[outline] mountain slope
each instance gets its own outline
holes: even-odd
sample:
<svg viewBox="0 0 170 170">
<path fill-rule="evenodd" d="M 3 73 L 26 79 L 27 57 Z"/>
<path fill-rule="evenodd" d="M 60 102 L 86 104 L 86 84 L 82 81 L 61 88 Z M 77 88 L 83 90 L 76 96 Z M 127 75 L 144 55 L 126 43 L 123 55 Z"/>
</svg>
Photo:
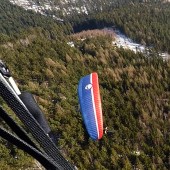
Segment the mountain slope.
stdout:
<svg viewBox="0 0 170 170">
<path fill-rule="evenodd" d="M 60 17 L 63 19 L 64 16 L 78 14 L 84 14 L 88 15 L 89 14 L 97 11 L 100 12 L 111 9 L 116 6 L 122 5 L 127 3 L 131 3 L 133 1 L 129 0 L 97 0 L 99 1 L 91 0 L 47 0 L 43 0 L 39 1 L 35 0 L 8 0 L 12 3 L 21 6 L 26 9 L 31 9 L 42 14 L 46 15 L 50 15 L 57 19 Z"/>
<path fill-rule="evenodd" d="M 57 18 L 62 17 L 69 15 L 73 15 L 78 13 L 81 14 L 87 14 L 85 15 L 98 11 L 98 12 L 107 11 L 113 9 L 113 7 L 121 6 L 126 4 L 141 3 L 145 3 L 154 2 L 152 3 L 159 2 L 170 2 L 167 0 L 156 0 L 158 1 L 152 0 L 147 1 L 145 0 L 141 1 L 141 0 L 100 0 L 97 1 L 93 0 L 43 0 L 39 1 L 35 0 L 8 0 L 12 3 L 21 6 L 26 9 L 31 9 L 42 14 L 46 15 L 50 15 L 57 19 Z"/>
<path fill-rule="evenodd" d="M 19 84 L 20 89 L 30 91 L 35 94 L 38 102 L 42 109 L 45 113 L 50 125 L 59 137 L 58 145 L 65 157 L 80 169 L 87 169 L 91 170 L 96 169 L 132 169 L 132 167 L 143 169 L 168 169 L 168 163 L 170 147 L 169 142 L 169 104 L 169 92 L 170 63 L 156 57 L 146 57 L 141 54 L 135 54 L 130 51 L 125 51 L 112 46 L 112 39 L 107 36 L 98 36 L 81 41 L 77 39 L 73 39 L 75 47 L 71 47 L 64 42 L 48 39 L 48 34 L 43 29 L 33 30 L 36 38 L 31 41 L 29 45 L 24 46 L 14 42 L 13 49 L 0 46 L 1 56 L 8 64 L 15 78 Z M 89 139 L 84 128 L 80 112 L 78 110 L 77 85 L 80 78 L 85 75 L 94 71 L 98 72 L 101 92 L 104 118 L 104 126 L 108 127 L 110 131 L 102 140 L 96 142 Z M 4 162 L 7 160 L 6 169 L 18 169 L 24 166 L 25 167 L 31 166 L 31 162 L 30 158 L 23 157 L 21 153 L 16 151 L 19 156 L 18 160 L 13 161 L 8 154 L 8 150 L 1 143 L 0 147 L 4 150 L 0 153 L 1 159 L 0 161 L 3 168 L 5 166 Z M 6 108 L 5 104 L 1 100 L 1 105 Z M 33 36 L 33 31 L 29 33 Z M 5 153 L 5 157 L 1 156 Z"/>
<path fill-rule="evenodd" d="M 112 45 L 112 38 L 101 33 L 94 36 L 89 35 L 82 41 L 80 37 L 76 37 L 68 35 L 71 27 L 69 24 L 65 26 L 48 18 L 9 4 L 4 0 L 1 4 L 1 16 L 3 19 L 4 29 L 0 32 L 9 37 L 0 44 L 0 59 L 3 59 L 9 67 L 21 90 L 31 91 L 35 96 L 47 119 L 52 129 L 59 138 L 57 145 L 60 149 L 65 157 L 79 168 L 83 170 L 106 169 L 169 169 L 170 140 L 169 128 L 170 118 L 170 61 L 164 61 L 155 54 L 144 56 L 140 53 L 135 54 L 131 51 L 122 49 Z M 138 5 L 131 4 L 127 6 L 119 7 L 109 13 L 96 13 L 88 18 L 84 18 L 74 23 L 78 26 L 89 24 L 88 26 L 102 27 L 106 25 L 112 25 L 116 22 L 120 29 L 129 28 L 129 34 L 137 36 L 139 32 L 138 27 L 133 27 L 133 23 L 138 23 L 141 32 L 145 35 L 153 33 L 151 40 L 159 36 L 152 30 L 157 26 L 153 24 L 155 20 L 169 14 L 169 10 L 163 10 L 162 6 L 155 8 L 150 8 L 146 4 Z M 98 72 L 102 101 L 102 105 L 104 117 L 104 126 L 109 128 L 109 133 L 103 137 L 101 141 L 92 141 L 87 134 L 83 124 L 81 115 L 78 108 L 77 87 L 78 82 L 81 77 L 94 71 Z M 4 170 L 11 169 L 23 169 L 34 168 L 35 163 L 30 157 L 9 144 L 0 138 L 0 168 Z M 168 42 L 169 33 L 168 17 L 164 17 L 165 21 L 166 27 L 160 27 L 165 41 Z M 143 15 L 142 22 L 137 18 L 140 17 L 134 11 L 138 9 L 138 12 L 145 11 L 146 15 Z M 1 98 L 0 103 L 14 118 L 14 113 L 7 107 Z M 154 26 L 150 31 L 143 30 L 145 23 L 150 23 L 147 27 Z M 6 124 L 0 120 L 2 126 L 7 128 Z M 26 27 L 23 23 L 29 21 Z M 74 47 L 69 47 L 70 42 Z M 165 3 L 165 9 L 169 6 Z M 152 15 L 148 15 L 152 10 Z M 14 159 L 17 154 L 18 159 Z M 95 1 L 87 1 L 91 3 Z"/>
<path fill-rule="evenodd" d="M 58 27 L 59 30 L 59 26 L 54 22 L 54 20 L 46 16 L 46 17 L 40 14 L 36 14 L 35 12 L 31 11 L 26 11 L 22 8 L 15 5 L 15 6 L 10 3 L 6 0 L 2 0 L 0 4 L 0 33 L 10 35 L 14 33 L 18 33 L 19 31 L 24 30 L 31 27 L 41 27 L 45 29 L 49 29 L 53 27 Z M 59 31 L 62 32 L 62 29 Z"/>
</svg>

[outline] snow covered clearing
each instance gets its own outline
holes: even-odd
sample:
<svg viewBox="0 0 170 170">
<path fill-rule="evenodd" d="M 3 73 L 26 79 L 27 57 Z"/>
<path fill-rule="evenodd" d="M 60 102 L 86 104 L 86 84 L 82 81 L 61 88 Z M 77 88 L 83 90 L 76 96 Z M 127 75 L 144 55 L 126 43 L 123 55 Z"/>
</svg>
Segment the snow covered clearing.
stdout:
<svg viewBox="0 0 170 170">
<path fill-rule="evenodd" d="M 146 54 L 148 54 L 149 47 L 143 45 L 132 41 L 131 39 L 126 36 L 117 29 L 111 28 L 105 28 L 101 30 L 95 29 L 97 30 L 89 30 L 80 32 L 72 35 L 74 37 L 83 41 L 88 37 L 93 37 L 101 35 L 108 35 L 112 37 L 113 37 L 114 41 L 111 43 L 115 46 L 119 48 L 129 49 L 135 53 L 140 52 Z M 166 53 L 161 53 L 161 52 L 157 54 L 160 56 L 165 60 L 166 60 L 170 59 L 170 54 Z M 69 42 L 68 45 L 71 45 L 69 46 L 74 47 L 74 43 L 73 42 Z"/>
<path fill-rule="evenodd" d="M 109 31 L 107 32 L 114 32 L 115 34 L 115 41 L 113 41 L 113 45 L 114 45 L 120 48 L 121 47 L 125 49 L 128 49 L 134 51 L 135 53 L 140 52 L 145 53 L 149 47 L 147 47 L 141 44 L 133 42 L 132 40 L 120 32 L 119 30 L 111 28 L 106 28 L 104 29 Z M 162 57 L 165 61 L 166 60 L 170 59 L 170 54 L 169 54 L 165 52 L 166 53 L 158 53 L 158 55 Z"/>
</svg>

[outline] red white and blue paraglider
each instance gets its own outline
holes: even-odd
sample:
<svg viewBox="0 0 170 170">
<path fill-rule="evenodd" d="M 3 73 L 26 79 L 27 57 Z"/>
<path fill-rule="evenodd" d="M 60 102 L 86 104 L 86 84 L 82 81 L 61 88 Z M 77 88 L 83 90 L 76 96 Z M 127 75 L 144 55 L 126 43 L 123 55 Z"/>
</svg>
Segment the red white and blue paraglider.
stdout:
<svg viewBox="0 0 170 170">
<path fill-rule="evenodd" d="M 103 119 L 101 101 L 99 87 L 98 77 L 97 73 L 91 73 L 91 74 L 84 77 L 80 79 L 78 87 L 78 90 L 79 102 L 82 115 L 85 126 L 89 135 L 93 140 L 97 140 L 102 138 L 103 134 Z"/>
</svg>

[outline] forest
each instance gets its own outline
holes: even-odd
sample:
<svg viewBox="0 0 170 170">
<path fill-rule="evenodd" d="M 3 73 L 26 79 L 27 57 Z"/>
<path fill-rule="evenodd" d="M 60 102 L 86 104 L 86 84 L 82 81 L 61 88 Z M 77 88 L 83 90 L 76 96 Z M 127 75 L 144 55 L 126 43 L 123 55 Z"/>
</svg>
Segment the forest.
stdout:
<svg viewBox="0 0 170 170">
<path fill-rule="evenodd" d="M 39 105 L 43 111 L 53 131 L 58 137 L 57 147 L 60 149 L 65 158 L 82 170 L 86 169 L 91 170 L 101 170 L 122 169 L 126 170 L 137 169 L 146 170 L 150 169 L 154 170 L 161 169 L 165 170 L 170 168 L 170 77 L 170 60 L 164 60 L 154 52 L 146 56 L 141 53 L 136 53 L 111 45 L 114 37 L 101 33 L 95 33 L 96 29 L 113 26 L 120 29 L 121 31 L 134 40 L 143 44 L 154 48 L 154 50 L 170 52 L 169 40 L 170 28 L 170 3 L 162 3 L 162 1 L 139 2 L 129 3 L 124 3 L 119 6 L 114 6 L 106 12 L 97 13 L 93 12 L 86 16 L 82 14 L 71 16 L 66 16 L 66 22 L 58 22 L 54 21 L 49 17 L 41 16 L 31 11 L 25 11 L 20 7 L 12 5 L 6 0 L 2 0 L 0 7 L 0 57 L 9 67 L 19 87 L 23 91 L 28 91 L 33 93 Z M 77 91 L 78 83 L 81 77 L 91 73 L 92 72 L 97 72 L 99 76 L 99 80 L 104 120 L 104 127 L 108 127 L 110 132 L 98 141 L 94 141 L 89 138 L 83 124 L 82 117 L 79 108 Z M 32 169 L 36 168 L 35 160 L 28 155 L 6 141 L 0 138 L 0 169 L 4 170 L 27 169 Z M 13 117 L 20 123 L 13 112 L 9 109 L 4 101 L 0 97 L 0 105 Z M 93 33 L 91 37 L 87 31 L 84 40 L 73 34 L 79 32 L 91 29 Z M 0 119 L 0 125 L 10 130 L 4 122 Z M 74 43 L 74 47 L 71 47 L 68 42 Z"/>
</svg>

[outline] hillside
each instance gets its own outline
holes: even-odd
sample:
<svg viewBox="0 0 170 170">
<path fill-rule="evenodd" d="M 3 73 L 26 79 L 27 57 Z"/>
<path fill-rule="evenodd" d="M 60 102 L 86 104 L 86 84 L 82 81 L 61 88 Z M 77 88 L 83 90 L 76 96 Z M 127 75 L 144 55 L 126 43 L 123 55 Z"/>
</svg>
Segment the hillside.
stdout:
<svg viewBox="0 0 170 170">
<path fill-rule="evenodd" d="M 89 14 L 97 11 L 99 12 L 110 9 L 114 6 L 116 6 L 131 2 L 132 1 L 118 0 L 103 0 L 105 1 L 99 0 L 98 1 L 92 0 L 73 0 L 75 1 L 69 0 L 43 0 L 39 1 L 35 0 L 8 0 L 12 3 L 22 7 L 25 9 L 30 9 L 40 13 L 44 15 L 50 15 L 54 17 L 56 19 L 60 17 L 63 19 L 68 15 L 84 14 L 88 15 Z"/>
<path fill-rule="evenodd" d="M 66 16 L 80 14 L 89 15 L 92 13 L 107 11 L 109 11 L 113 9 L 114 8 L 120 7 L 129 4 L 133 4 L 137 3 L 142 4 L 154 3 L 152 4 L 159 3 L 165 3 L 170 1 L 168 0 L 120 0 L 97 0 L 99 1 L 91 0 L 44 0 L 38 1 L 40 0 L 7 0 L 9 1 L 13 4 L 15 4 L 22 7 L 27 10 L 32 10 L 36 12 L 38 12 L 44 15 L 52 16 L 55 19 L 63 20 Z"/>
<path fill-rule="evenodd" d="M 25 11 L 21 8 L 14 6 L 7 0 L 3 0 L 1 4 L 1 16 L 2 16 L 0 29 L 2 33 L 12 34 L 10 32 L 18 32 L 18 30 L 23 29 L 30 27 L 35 27 L 39 26 L 48 29 L 48 25 L 54 25 L 53 21 L 60 25 L 68 25 L 64 29 L 67 34 L 71 32 L 79 32 L 83 30 L 92 29 L 104 28 L 105 27 L 112 26 L 116 27 L 122 32 L 132 39 L 133 41 L 152 47 L 156 50 L 163 52 L 170 52 L 170 26 L 169 22 L 170 18 L 170 3 L 167 1 L 157 0 L 159 1 L 123 1 L 109 1 L 109 0 L 98 3 L 93 1 L 89 1 L 86 3 L 83 1 L 78 0 L 73 2 L 65 1 L 59 2 L 61 1 L 28 1 L 31 7 L 35 6 L 39 9 L 45 6 L 48 6 L 48 11 L 46 14 L 40 15 L 40 13 L 31 11 L 29 10 Z M 78 6 L 83 7 L 83 4 L 87 6 L 85 11 L 89 11 L 84 13 Z M 19 0 L 14 2 L 17 4 L 19 3 L 23 7 L 22 2 L 28 2 Z M 58 13 L 53 13 L 52 7 L 57 9 Z M 44 15 L 48 16 L 48 22 L 46 23 Z M 69 14 L 61 14 L 63 9 Z M 3 40 L 8 38 L 2 34 Z M 23 8 L 29 9 L 33 9 L 26 6 Z M 72 8 L 73 4 L 76 10 Z M 103 5 L 101 8 L 101 4 Z M 15 24 L 13 23 L 15 20 Z"/>
<path fill-rule="evenodd" d="M 49 40 L 44 36 L 37 36 L 43 32 L 36 32 L 37 38 L 32 41 L 28 46 L 14 45 L 13 49 L 1 47 L 1 57 L 7 62 L 15 77 L 21 89 L 30 91 L 38 97 L 38 102 L 45 113 L 52 128 L 60 137 L 58 146 L 62 149 L 66 157 L 81 169 L 115 169 L 135 166 L 142 168 L 153 168 L 157 169 L 168 168 L 169 150 L 169 109 L 169 80 L 170 68 L 169 62 L 164 62 L 159 58 L 147 58 L 139 54 L 135 54 L 129 51 L 112 48 L 110 39 L 105 37 L 96 37 L 82 42 L 77 41 L 75 48 L 71 48 L 67 44 Z M 78 80 L 84 75 L 88 74 L 93 71 L 97 71 L 99 75 L 104 117 L 104 125 L 109 127 L 113 134 L 107 135 L 100 141 L 95 142 L 87 138 L 80 114 L 78 110 L 77 87 Z M 19 160 L 13 160 L 6 149 L 1 144 L 1 165 L 6 169 L 13 167 L 17 168 L 30 165 L 28 159 L 19 154 Z M 135 154 L 136 151 L 140 151 L 140 155 Z M 4 105 L 1 100 L 1 105 Z"/>
<path fill-rule="evenodd" d="M 66 23 L 65 26 L 61 23 L 60 22 L 56 22 L 50 17 L 44 16 L 38 13 L 37 14 L 34 12 L 30 10 L 31 11 L 26 11 L 22 8 L 15 5 L 13 5 L 7 0 L 2 0 L 0 4 L 0 43 L 3 43 L 7 41 L 12 38 L 14 39 L 17 37 L 22 37 L 26 33 L 27 29 L 35 28 L 36 27 L 40 27 L 45 30 L 47 30 L 48 29 L 50 36 L 49 38 L 55 38 L 52 34 L 58 33 L 56 34 L 58 35 L 56 36 L 61 37 L 63 33 L 64 32 L 68 33 L 70 30 L 69 25 L 68 27 Z"/>
<path fill-rule="evenodd" d="M 115 37 L 100 33 L 86 33 L 86 38 L 82 41 L 81 36 L 74 36 L 71 32 L 77 28 L 79 31 L 93 27 L 100 28 L 114 24 L 132 38 L 141 41 L 137 27 L 133 27 L 130 21 L 133 17 L 135 23 L 139 24 L 138 28 L 147 33 L 142 36 L 152 33 L 150 40 L 157 38 L 162 44 L 162 46 L 168 47 L 169 21 L 169 7 L 166 3 L 158 9 L 161 10 L 153 10 L 156 5 L 151 8 L 143 8 L 147 5 L 130 5 L 130 11 L 128 5 L 121 7 L 107 13 L 103 12 L 99 14 L 95 13 L 84 19 L 81 15 L 67 23 L 59 23 L 47 17 L 29 11 L 25 11 L 21 8 L 10 4 L 3 0 L 0 6 L 1 9 L 9 9 L 7 10 L 0 10 L 3 21 L 0 20 L 4 25 L 1 30 L 0 58 L 4 60 L 9 67 L 21 90 L 26 90 L 32 92 L 35 96 L 47 119 L 52 129 L 59 137 L 58 146 L 66 158 L 80 169 L 85 170 L 104 169 L 138 169 L 169 169 L 170 163 L 170 136 L 169 132 L 170 128 L 170 61 L 165 61 L 154 52 L 147 56 L 115 46 L 111 43 Z M 87 136 L 78 107 L 77 87 L 79 79 L 83 76 L 94 71 L 98 73 L 102 100 L 102 104 L 104 119 L 104 127 L 108 127 L 110 132 L 99 141 L 93 141 Z M 33 169 L 35 162 L 31 157 L 12 146 L 0 138 L 0 169 L 6 170 L 25 169 Z M 154 28 L 163 21 L 158 20 L 164 16 L 165 25 L 159 28 L 162 30 L 162 36 L 159 37 Z M 139 13 L 143 10 L 147 13 L 143 17 L 143 25 L 134 11 L 138 9 Z M 0 105 L 12 115 L 15 117 L 11 110 L 8 108 L 2 99 L 0 99 Z M 149 21 L 152 28 L 147 24 L 148 31 L 142 30 Z M 154 13 L 157 11 L 157 15 L 147 15 L 152 9 Z M 7 128 L 4 122 L 0 121 L 1 126 Z M 74 43 L 74 47 L 69 45 L 70 42 Z M 128 17 L 123 17 L 124 11 Z M 23 24 L 29 20 L 28 25 Z M 165 39 L 162 43 L 163 33 Z M 143 40 L 148 39 L 145 36 Z M 159 15 L 159 19 L 155 20 Z M 155 41 L 153 45 L 157 45 Z M 9 26 L 12 21 L 11 27 Z"/>
</svg>

